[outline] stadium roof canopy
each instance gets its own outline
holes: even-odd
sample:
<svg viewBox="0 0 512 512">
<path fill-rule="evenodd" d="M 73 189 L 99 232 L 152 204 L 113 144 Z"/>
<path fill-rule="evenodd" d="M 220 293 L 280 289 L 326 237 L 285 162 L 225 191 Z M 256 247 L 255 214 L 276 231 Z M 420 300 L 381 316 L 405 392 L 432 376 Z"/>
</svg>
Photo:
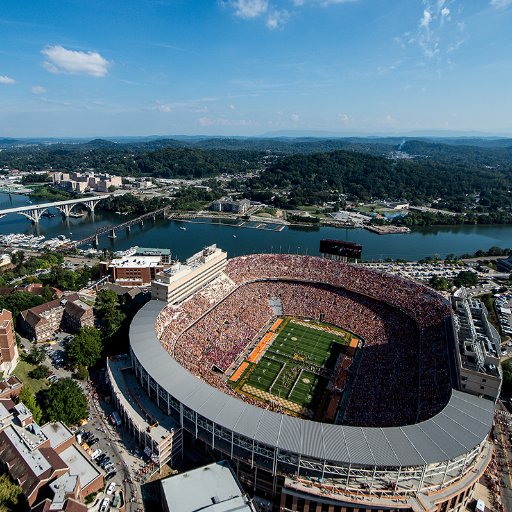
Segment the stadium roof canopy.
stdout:
<svg viewBox="0 0 512 512">
<path fill-rule="evenodd" d="M 408 466 L 419 466 L 454 459 L 464 455 L 480 445 L 486 438 L 492 425 L 494 409 L 494 402 L 455 390 L 445 408 L 435 416 L 418 424 L 386 428 L 358 427 L 321 423 L 277 413 L 257 407 L 222 392 L 196 377 L 174 360 L 159 342 L 155 330 L 156 317 L 167 304 L 152 300 L 145 305 L 133 319 L 130 330 L 130 344 L 134 355 L 145 370 L 161 387 L 183 404 L 218 425 L 262 444 L 278 447 L 280 451 L 286 451 L 342 465 L 403 467 Z"/>
</svg>

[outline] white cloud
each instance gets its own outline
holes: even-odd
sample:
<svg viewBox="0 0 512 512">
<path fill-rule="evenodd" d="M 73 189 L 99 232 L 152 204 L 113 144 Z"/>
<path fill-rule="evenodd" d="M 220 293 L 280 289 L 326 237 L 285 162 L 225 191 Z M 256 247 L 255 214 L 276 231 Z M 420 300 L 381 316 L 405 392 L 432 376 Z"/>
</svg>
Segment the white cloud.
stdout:
<svg viewBox="0 0 512 512">
<path fill-rule="evenodd" d="M 491 5 L 496 8 L 501 9 L 507 8 L 507 7 L 512 5 L 512 0 L 491 0 Z"/>
<path fill-rule="evenodd" d="M 292 114 L 290 117 L 290 119 L 291 121 L 297 123 L 295 122 L 299 122 L 300 118 L 298 114 Z"/>
<path fill-rule="evenodd" d="M 341 123 L 346 124 L 352 122 L 352 117 L 345 113 L 341 113 L 337 115 L 339 116 L 338 117 L 341 122 Z"/>
<path fill-rule="evenodd" d="M 228 106 L 230 110 L 234 110 L 236 109 L 235 105 L 231 104 Z"/>
<path fill-rule="evenodd" d="M 268 15 L 266 23 L 267 28 L 271 29 L 275 29 L 279 28 L 285 24 L 289 17 L 289 14 L 287 10 L 274 10 Z"/>
<path fill-rule="evenodd" d="M 235 15 L 241 18 L 245 19 L 249 19 L 256 18 L 267 12 L 268 8 L 268 0 L 235 0 L 232 2 L 232 6 L 235 11 Z"/>
<path fill-rule="evenodd" d="M 16 82 L 17 81 L 12 78 L 5 75 L 0 75 L 0 84 L 4 84 L 9 85 L 16 83 Z"/>
<path fill-rule="evenodd" d="M 420 26 L 426 29 L 428 29 L 432 20 L 432 15 L 428 9 L 424 9 L 423 15 L 420 21 Z"/>
<path fill-rule="evenodd" d="M 280 28 L 284 25 L 295 11 L 307 5 L 315 6 L 317 5 L 326 8 L 333 5 L 358 2 L 360 0 L 217 0 L 220 5 L 231 9 L 237 17 L 244 19 L 250 19 L 265 18 L 265 24 L 268 29 L 273 30 Z"/>
<path fill-rule="evenodd" d="M 45 88 L 41 86 L 37 85 L 38 86 L 34 86 L 31 88 L 31 92 L 36 95 L 38 95 L 46 93 L 46 88 Z"/>
<path fill-rule="evenodd" d="M 422 0 L 423 6 L 415 32 L 411 31 L 405 32 L 400 36 L 393 39 L 404 50 L 415 47 L 419 47 L 424 57 L 437 63 L 442 62 L 448 54 L 456 50 L 466 42 L 467 38 L 464 20 L 459 19 L 462 14 L 463 10 L 459 0 Z"/>
<path fill-rule="evenodd" d="M 105 76 L 111 63 L 103 57 L 97 52 L 88 51 L 90 52 L 69 50 L 59 45 L 45 47 L 41 52 L 49 60 L 43 61 L 43 66 L 50 72 L 57 74 L 63 73 L 72 74 L 85 74 L 97 77 L 101 77 Z"/>
</svg>

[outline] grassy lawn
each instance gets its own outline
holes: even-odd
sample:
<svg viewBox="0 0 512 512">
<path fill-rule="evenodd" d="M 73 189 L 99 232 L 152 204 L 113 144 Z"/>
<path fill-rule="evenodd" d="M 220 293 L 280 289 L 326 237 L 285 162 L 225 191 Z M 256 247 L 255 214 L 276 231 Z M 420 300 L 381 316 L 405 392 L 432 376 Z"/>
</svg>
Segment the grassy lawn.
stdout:
<svg viewBox="0 0 512 512">
<path fill-rule="evenodd" d="M 27 386 L 35 393 L 39 392 L 40 390 L 48 388 L 48 383 L 46 379 L 42 379 L 38 380 L 30 378 L 27 374 L 36 367 L 21 358 L 20 357 L 20 361 L 16 367 L 14 374 Z"/>
</svg>

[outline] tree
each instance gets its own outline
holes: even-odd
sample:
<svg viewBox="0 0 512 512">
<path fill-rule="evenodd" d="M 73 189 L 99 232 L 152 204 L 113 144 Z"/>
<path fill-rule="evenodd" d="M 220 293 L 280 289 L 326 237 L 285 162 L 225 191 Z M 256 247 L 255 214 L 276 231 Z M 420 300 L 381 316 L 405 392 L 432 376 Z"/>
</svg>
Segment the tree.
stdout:
<svg viewBox="0 0 512 512">
<path fill-rule="evenodd" d="M 42 290 L 41 294 L 41 298 L 43 299 L 45 303 L 53 300 L 53 292 L 49 286 L 47 285 L 45 285 Z"/>
<path fill-rule="evenodd" d="M 35 368 L 29 372 L 29 376 L 34 379 L 44 379 L 48 377 L 50 373 L 48 366 L 44 365 L 40 365 Z"/>
<path fill-rule="evenodd" d="M 502 364 L 503 376 L 503 391 L 507 396 L 512 396 L 512 361 L 506 361 Z"/>
<path fill-rule="evenodd" d="M 429 285 L 436 290 L 441 291 L 446 291 L 450 289 L 451 283 L 446 277 L 434 275 L 429 281 Z"/>
<path fill-rule="evenodd" d="M 8 474 L 2 474 L 0 477 L 0 512 L 7 512 L 16 509 L 22 495 L 22 488 L 18 485 L 12 481 Z"/>
<path fill-rule="evenodd" d="M 475 272 L 469 271 L 462 271 L 454 278 L 454 284 L 458 287 L 462 286 L 467 287 L 476 286 L 479 280 L 478 276 Z"/>
<path fill-rule="evenodd" d="M 42 412 L 41 408 L 37 402 L 35 396 L 30 388 L 25 385 L 22 389 L 18 398 L 18 401 L 23 403 L 31 412 L 35 423 L 40 424 L 42 417 Z"/>
<path fill-rule="evenodd" d="M 12 314 L 14 326 L 15 325 L 20 312 L 30 308 L 34 307 L 43 303 L 43 299 L 39 296 L 26 292 L 15 291 L 5 296 L 0 296 L 0 309 L 8 309 Z"/>
<path fill-rule="evenodd" d="M 68 425 L 76 425 L 82 420 L 88 418 L 88 404 L 85 396 L 80 386 L 70 378 L 66 378 L 57 381 L 48 389 L 41 391 L 41 402 L 44 413 L 44 419 L 51 422 L 60 421 Z"/>
<path fill-rule="evenodd" d="M 94 307 L 96 313 L 103 323 L 105 333 L 109 336 L 118 330 L 125 318 L 125 314 L 121 309 L 118 298 L 114 291 L 107 289 L 102 289 L 97 294 Z"/>
<path fill-rule="evenodd" d="M 75 374 L 75 377 L 80 380 L 84 380 L 84 381 L 89 379 L 89 374 L 88 369 L 84 366 L 79 366 Z"/>
<path fill-rule="evenodd" d="M 101 331 L 93 327 L 83 327 L 68 345 L 67 350 L 67 356 L 69 361 L 72 366 L 78 366 L 89 367 L 94 365 L 101 357 L 103 347 Z"/>
<path fill-rule="evenodd" d="M 25 255 L 24 251 L 20 250 L 17 250 L 11 254 L 11 261 L 14 265 L 18 266 L 22 264 L 25 259 Z"/>
<path fill-rule="evenodd" d="M 39 365 L 45 361 L 46 355 L 46 354 L 43 348 L 38 346 L 34 345 L 31 349 L 29 354 L 28 354 L 27 358 L 29 362 L 35 365 Z"/>
</svg>

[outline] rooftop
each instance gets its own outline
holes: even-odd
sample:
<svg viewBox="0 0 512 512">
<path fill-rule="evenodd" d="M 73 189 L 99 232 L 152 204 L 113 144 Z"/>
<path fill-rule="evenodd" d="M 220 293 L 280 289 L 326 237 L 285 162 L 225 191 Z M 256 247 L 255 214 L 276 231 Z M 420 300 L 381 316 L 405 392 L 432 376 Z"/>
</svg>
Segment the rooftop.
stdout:
<svg viewBox="0 0 512 512">
<path fill-rule="evenodd" d="M 17 453 L 24 461 L 35 475 L 40 475 L 51 469 L 51 465 L 44 457 L 39 450 L 31 450 L 28 445 L 22 437 L 22 433 L 18 431 L 12 424 L 3 431 L 11 443 L 15 448 Z"/>
<path fill-rule="evenodd" d="M 75 445 L 72 445 L 59 454 L 61 459 L 64 461 L 69 468 L 69 474 L 79 476 L 81 488 L 84 488 L 101 475 L 100 471 L 96 467 L 88 457 Z"/>
<path fill-rule="evenodd" d="M 168 437 L 176 427 L 175 422 L 166 414 L 159 409 L 157 405 L 147 399 L 147 395 L 143 391 L 138 381 L 133 374 L 128 368 L 130 364 L 129 358 L 108 359 L 108 365 L 112 373 L 114 381 L 112 384 L 114 388 L 119 390 L 118 397 L 131 418 L 138 426 L 141 431 L 146 431 L 150 427 L 150 437 L 158 444 Z"/>
<path fill-rule="evenodd" d="M 137 246 L 135 254 L 138 255 L 153 255 L 151 254 L 160 255 L 169 255 L 171 254 L 171 250 L 166 248 L 149 248 L 141 247 Z"/>
<path fill-rule="evenodd" d="M 159 265 L 161 260 L 160 256 L 133 256 L 129 257 L 114 259 L 108 265 L 112 267 L 123 268 L 138 268 L 155 267 Z"/>
<path fill-rule="evenodd" d="M 164 498 L 167 503 L 170 512 L 192 512 L 200 510 L 207 512 L 254 512 L 254 508 L 245 496 L 227 462 L 223 461 L 167 478 L 161 481 Z"/>
<path fill-rule="evenodd" d="M 70 439 L 73 435 L 69 429 L 64 425 L 60 422 L 56 422 L 52 423 L 48 423 L 41 428 L 42 431 L 50 441 L 51 448 L 55 448 L 59 446 L 63 443 Z"/>
</svg>

